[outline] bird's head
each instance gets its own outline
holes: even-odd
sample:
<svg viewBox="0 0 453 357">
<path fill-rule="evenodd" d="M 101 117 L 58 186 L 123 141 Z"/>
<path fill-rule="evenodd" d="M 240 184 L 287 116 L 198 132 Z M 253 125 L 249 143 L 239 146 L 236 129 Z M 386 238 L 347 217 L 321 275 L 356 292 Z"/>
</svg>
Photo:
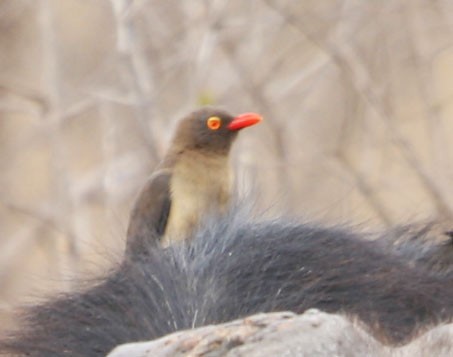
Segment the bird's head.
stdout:
<svg viewBox="0 0 453 357">
<path fill-rule="evenodd" d="M 206 150 L 207 152 L 221 154 L 228 154 L 230 147 L 240 130 L 258 123 L 263 119 L 260 115 L 253 113 L 246 113 L 234 116 L 223 110 L 207 107 L 195 111 L 180 121 L 173 139 L 174 146 L 181 150 Z"/>
</svg>

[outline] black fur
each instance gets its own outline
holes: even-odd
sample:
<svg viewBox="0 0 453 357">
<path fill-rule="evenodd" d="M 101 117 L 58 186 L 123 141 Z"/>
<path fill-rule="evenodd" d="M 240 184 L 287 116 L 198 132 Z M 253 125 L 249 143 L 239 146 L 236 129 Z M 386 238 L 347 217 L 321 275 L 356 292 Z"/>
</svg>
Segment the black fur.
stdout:
<svg viewBox="0 0 453 357">
<path fill-rule="evenodd" d="M 410 266 L 416 266 L 425 270 L 441 274 L 448 278 L 453 282 L 453 244 L 450 232 L 446 232 L 434 224 L 427 224 L 420 227 L 411 226 L 403 227 L 398 227 L 387 231 L 378 238 L 379 242 L 384 245 L 384 249 L 390 251 L 399 257 Z"/>
<path fill-rule="evenodd" d="M 339 312 L 354 316 L 365 322 L 379 339 L 392 343 L 400 343 L 409 339 L 423 327 L 450 320 L 453 315 L 453 286 L 441 275 L 416 266 L 410 267 L 400 255 L 393 254 L 386 245 L 376 241 L 366 241 L 347 230 L 323 228 L 290 222 L 283 219 L 259 223 L 251 222 L 242 211 L 208 224 L 197 232 L 191 242 L 163 249 L 152 245 L 145 251 L 128 256 L 118 268 L 97 285 L 84 292 L 66 295 L 25 312 L 25 320 L 16 333 L 0 342 L 0 352 L 22 356 L 103 356 L 120 343 L 153 339 L 178 330 L 228 321 L 259 312 L 290 310 L 299 313 L 313 307 L 329 312 Z"/>
</svg>

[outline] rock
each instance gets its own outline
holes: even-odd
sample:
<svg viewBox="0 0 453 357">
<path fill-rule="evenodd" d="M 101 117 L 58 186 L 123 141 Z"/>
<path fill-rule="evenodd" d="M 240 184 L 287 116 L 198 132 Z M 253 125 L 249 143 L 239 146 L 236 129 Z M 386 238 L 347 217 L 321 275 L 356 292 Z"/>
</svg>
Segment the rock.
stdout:
<svg viewBox="0 0 453 357">
<path fill-rule="evenodd" d="M 116 347 L 107 357 L 243 357 L 301 357 L 308 356 L 313 357 L 348 356 L 406 357 L 427 356 L 445 357 L 453 355 L 453 324 L 442 325 L 434 328 L 405 345 L 397 347 L 385 345 L 366 332 L 365 328 L 358 323 L 338 314 L 328 314 L 315 309 L 311 309 L 300 316 L 289 312 L 283 312 L 254 315 L 243 319 L 219 325 L 202 327 L 197 329 L 174 333 L 156 340 L 148 342 L 129 343 Z"/>
</svg>

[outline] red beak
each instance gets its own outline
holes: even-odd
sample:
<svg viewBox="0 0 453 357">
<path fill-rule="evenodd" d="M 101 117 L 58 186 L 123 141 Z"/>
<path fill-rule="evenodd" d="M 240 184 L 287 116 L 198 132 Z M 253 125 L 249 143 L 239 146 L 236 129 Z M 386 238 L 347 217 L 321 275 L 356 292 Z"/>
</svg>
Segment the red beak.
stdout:
<svg viewBox="0 0 453 357">
<path fill-rule="evenodd" d="M 262 121 L 263 119 L 261 116 L 255 113 L 245 113 L 237 116 L 227 125 L 228 129 L 232 131 L 239 130 L 243 128 L 251 126 L 256 124 Z"/>
</svg>

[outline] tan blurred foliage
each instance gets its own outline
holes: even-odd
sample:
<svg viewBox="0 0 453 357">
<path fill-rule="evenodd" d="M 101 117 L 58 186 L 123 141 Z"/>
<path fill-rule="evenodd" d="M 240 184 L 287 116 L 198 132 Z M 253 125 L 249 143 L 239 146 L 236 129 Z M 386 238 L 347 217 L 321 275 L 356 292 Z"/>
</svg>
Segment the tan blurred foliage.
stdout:
<svg viewBox="0 0 453 357">
<path fill-rule="evenodd" d="M 265 115 L 265 123 L 242 134 L 234 152 L 234 163 L 241 192 L 255 192 L 259 206 L 273 213 L 285 212 L 330 222 L 347 222 L 373 228 L 423 219 L 452 219 L 453 211 L 453 2 L 446 0 L 399 0 L 377 1 L 351 0 L 249 0 L 180 1 L 170 0 L 0 0 L 0 319 L 9 322 L 12 305 L 37 291 L 71 288 L 71 278 L 94 266 L 95 270 L 122 250 L 129 209 L 135 194 L 162 154 L 176 120 L 202 103 L 221 105 L 233 112 L 256 111 Z"/>
</svg>

